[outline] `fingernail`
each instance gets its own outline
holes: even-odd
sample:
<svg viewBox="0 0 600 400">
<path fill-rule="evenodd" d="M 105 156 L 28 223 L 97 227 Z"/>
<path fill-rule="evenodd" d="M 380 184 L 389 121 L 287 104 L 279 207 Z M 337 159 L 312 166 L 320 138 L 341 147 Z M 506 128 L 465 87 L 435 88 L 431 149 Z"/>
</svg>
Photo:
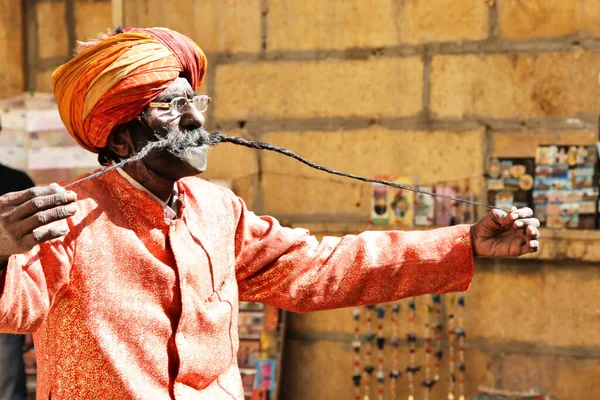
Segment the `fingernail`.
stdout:
<svg viewBox="0 0 600 400">
<path fill-rule="evenodd" d="M 516 213 L 511 213 L 511 218 L 516 219 L 518 219 L 518 214 Z"/>
<path fill-rule="evenodd" d="M 72 215 L 76 213 L 76 206 L 73 204 L 72 204 L 66 207 L 67 212 Z"/>
<path fill-rule="evenodd" d="M 517 221 L 516 220 L 515 225 L 520 228 L 524 226 L 522 225 L 524 225 L 522 221 Z"/>
<path fill-rule="evenodd" d="M 65 196 L 66 200 L 72 202 L 77 200 L 77 195 L 76 193 L 72 191 L 68 191 Z"/>
</svg>

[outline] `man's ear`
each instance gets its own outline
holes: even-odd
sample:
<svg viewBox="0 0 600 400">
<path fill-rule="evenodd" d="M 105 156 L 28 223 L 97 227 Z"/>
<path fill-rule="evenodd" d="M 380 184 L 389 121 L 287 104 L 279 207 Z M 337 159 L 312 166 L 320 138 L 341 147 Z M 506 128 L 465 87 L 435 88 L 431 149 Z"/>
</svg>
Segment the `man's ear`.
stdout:
<svg viewBox="0 0 600 400">
<path fill-rule="evenodd" d="M 121 158 L 126 158 L 134 154 L 134 147 L 130 132 L 127 124 L 122 124 L 115 127 L 111 133 L 108 139 L 106 147 L 108 148 L 115 154 Z"/>
</svg>

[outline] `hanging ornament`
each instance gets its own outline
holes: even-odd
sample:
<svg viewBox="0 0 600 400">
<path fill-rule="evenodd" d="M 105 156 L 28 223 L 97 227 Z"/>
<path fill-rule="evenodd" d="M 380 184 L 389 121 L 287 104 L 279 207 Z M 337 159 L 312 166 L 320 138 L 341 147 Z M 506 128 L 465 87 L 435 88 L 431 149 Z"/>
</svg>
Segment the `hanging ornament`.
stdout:
<svg viewBox="0 0 600 400">
<path fill-rule="evenodd" d="M 374 367 L 372 364 L 372 343 L 375 338 L 375 335 L 372 331 L 372 310 L 376 307 L 373 305 L 367 305 L 366 308 L 366 329 L 364 339 L 365 337 L 365 349 L 364 353 L 365 363 L 363 370 L 363 391 L 364 395 L 363 400 L 370 400 L 370 383 L 372 375 L 374 371 Z"/>
<path fill-rule="evenodd" d="M 425 306 L 425 331 L 424 335 L 425 351 L 425 359 L 424 366 L 425 378 L 422 384 L 424 389 L 424 400 L 429 400 L 429 395 L 431 389 L 436 381 L 431 379 L 431 355 L 432 351 L 431 344 L 431 315 L 434 308 L 429 304 Z"/>
<path fill-rule="evenodd" d="M 385 379 L 384 364 L 384 354 L 385 338 L 383 332 L 383 324 L 385 313 L 385 309 L 382 305 L 375 308 L 378 321 L 377 328 L 377 334 L 376 343 L 378 351 L 378 370 L 376 375 L 377 383 L 377 400 L 383 400 L 384 386 Z"/>
<path fill-rule="evenodd" d="M 434 336 L 434 381 L 439 381 L 440 377 L 440 368 L 443 352 L 441 346 L 442 323 L 441 316 L 441 296 L 438 294 L 433 294 L 432 298 L 434 310 L 434 316 L 435 320 L 432 325 Z"/>
<path fill-rule="evenodd" d="M 455 332 L 454 309 L 454 301 L 455 303 L 454 295 L 450 295 L 449 298 L 448 333 L 449 340 L 448 347 L 449 371 L 449 387 L 448 400 L 455 400 L 455 383 L 456 379 L 454 361 L 454 351 L 456 331 Z"/>
<path fill-rule="evenodd" d="M 401 373 L 398 368 L 398 357 L 399 359 L 398 350 L 399 345 L 398 330 L 399 313 L 401 309 L 400 304 L 394 304 L 392 307 L 391 317 L 392 327 L 392 336 L 391 340 L 392 350 L 392 368 L 389 375 L 390 377 L 390 396 L 391 400 L 395 400 L 397 397 L 397 383 Z"/>
<path fill-rule="evenodd" d="M 360 308 L 353 308 L 353 318 L 355 322 L 354 333 L 354 339 L 352 343 L 354 368 L 354 373 L 352 377 L 354 388 L 355 395 L 354 396 L 354 400 L 360 400 L 361 396 L 360 395 L 361 378 L 360 361 L 361 356 L 360 351 L 361 351 L 360 322 Z"/>
<path fill-rule="evenodd" d="M 465 303 L 464 296 L 460 296 L 458 299 L 457 326 L 456 335 L 458 339 L 459 365 L 458 382 L 458 386 L 459 400 L 465 400 L 464 391 L 464 379 L 466 368 L 465 364 L 464 349 L 465 334 L 463 322 L 463 318 Z"/>
<path fill-rule="evenodd" d="M 409 364 L 407 368 L 407 373 L 409 393 L 408 400 L 414 400 L 414 374 L 420 370 L 420 366 L 416 365 L 415 362 L 416 340 L 417 340 L 416 334 L 414 329 L 415 313 L 416 308 L 415 304 L 415 300 L 414 298 L 409 301 L 409 316 L 408 320 L 409 328 L 409 332 L 407 335 L 407 341 L 409 345 Z"/>
</svg>

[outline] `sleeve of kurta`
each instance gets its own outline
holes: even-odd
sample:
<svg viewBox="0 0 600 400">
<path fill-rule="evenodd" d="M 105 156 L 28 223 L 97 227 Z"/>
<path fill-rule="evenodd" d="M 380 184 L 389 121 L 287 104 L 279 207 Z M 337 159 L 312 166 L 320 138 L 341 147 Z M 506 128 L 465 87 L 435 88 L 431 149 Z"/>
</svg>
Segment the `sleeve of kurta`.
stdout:
<svg viewBox="0 0 600 400">
<path fill-rule="evenodd" d="M 38 330 L 45 319 L 57 296 L 68 284 L 73 255 L 72 242 L 67 234 L 67 237 L 44 243 L 26 253 L 11 256 L 7 266 L 0 274 L 0 333 L 32 333 Z"/>
<path fill-rule="evenodd" d="M 306 230 L 282 227 L 276 219 L 266 216 L 257 216 L 248 210 L 241 199 L 237 203 L 239 219 L 236 234 L 236 271 L 239 289 L 240 300 L 258 302 L 297 312 L 305 312 L 387 302 L 418 295 L 464 291 L 469 288 L 474 270 L 474 264 L 469 225 L 462 225 L 425 231 L 369 231 L 356 235 L 348 235 L 341 237 L 324 237 L 320 242 Z"/>
</svg>

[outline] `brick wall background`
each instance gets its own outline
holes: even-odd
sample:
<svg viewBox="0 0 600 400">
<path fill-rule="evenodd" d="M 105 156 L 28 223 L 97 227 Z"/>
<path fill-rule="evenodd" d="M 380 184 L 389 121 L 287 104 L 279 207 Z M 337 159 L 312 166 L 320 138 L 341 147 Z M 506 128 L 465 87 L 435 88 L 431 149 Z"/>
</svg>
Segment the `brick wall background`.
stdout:
<svg viewBox="0 0 600 400">
<path fill-rule="evenodd" d="M 422 183 L 470 178 L 476 191 L 484 193 L 483 173 L 488 156 L 533 156 L 538 143 L 592 144 L 597 142 L 600 84 L 600 0 L 123 0 L 124 26 L 167 26 L 190 36 L 208 53 L 210 68 L 203 91 L 213 97 L 214 105 L 207 114 L 208 127 L 288 147 L 314 161 L 336 169 L 367 176 L 383 173 L 416 174 Z M 570 234 L 564 240 L 544 231 L 543 254 L 523 260 L 478 260 L 473 285 L 467 296 L 467 394 L 473 394 L 479 385 L 515 390 L 533 387 L 545 390 L 561 399 L 600 399 L 600 322 L 594 317 L 600 285 L 599 255 L 593 231 Z M 212 151 L 207 178 L 232 179 L 236 190 L 256 212 L 273 214 L 290 225 L 311 227 L 317 235 L 350 233 L 368 228 L 369 186 L 349 181 L 339 181 L 280 156 L 224 145 Z M 10 61 L 0 63 L 0 93 L 4 98 L 30 87 L 49 92 L 51 70 L 68 58 L 76 39 L 86 39 L 111 26 L 111 2 L 104 0 L 29 0 L 23 8 L 14 0 L 0 0 L 0 58 Z M 352 335 L 351 309 L 300 315 L 289 317 L 282 398 L 290 400 L 352 398 L 350 342 Z M 445 398 L 444 386 L 437 386 L 431 398 Z M 399 385 L 405 399 L 406 378 Z"/>
</svg>

